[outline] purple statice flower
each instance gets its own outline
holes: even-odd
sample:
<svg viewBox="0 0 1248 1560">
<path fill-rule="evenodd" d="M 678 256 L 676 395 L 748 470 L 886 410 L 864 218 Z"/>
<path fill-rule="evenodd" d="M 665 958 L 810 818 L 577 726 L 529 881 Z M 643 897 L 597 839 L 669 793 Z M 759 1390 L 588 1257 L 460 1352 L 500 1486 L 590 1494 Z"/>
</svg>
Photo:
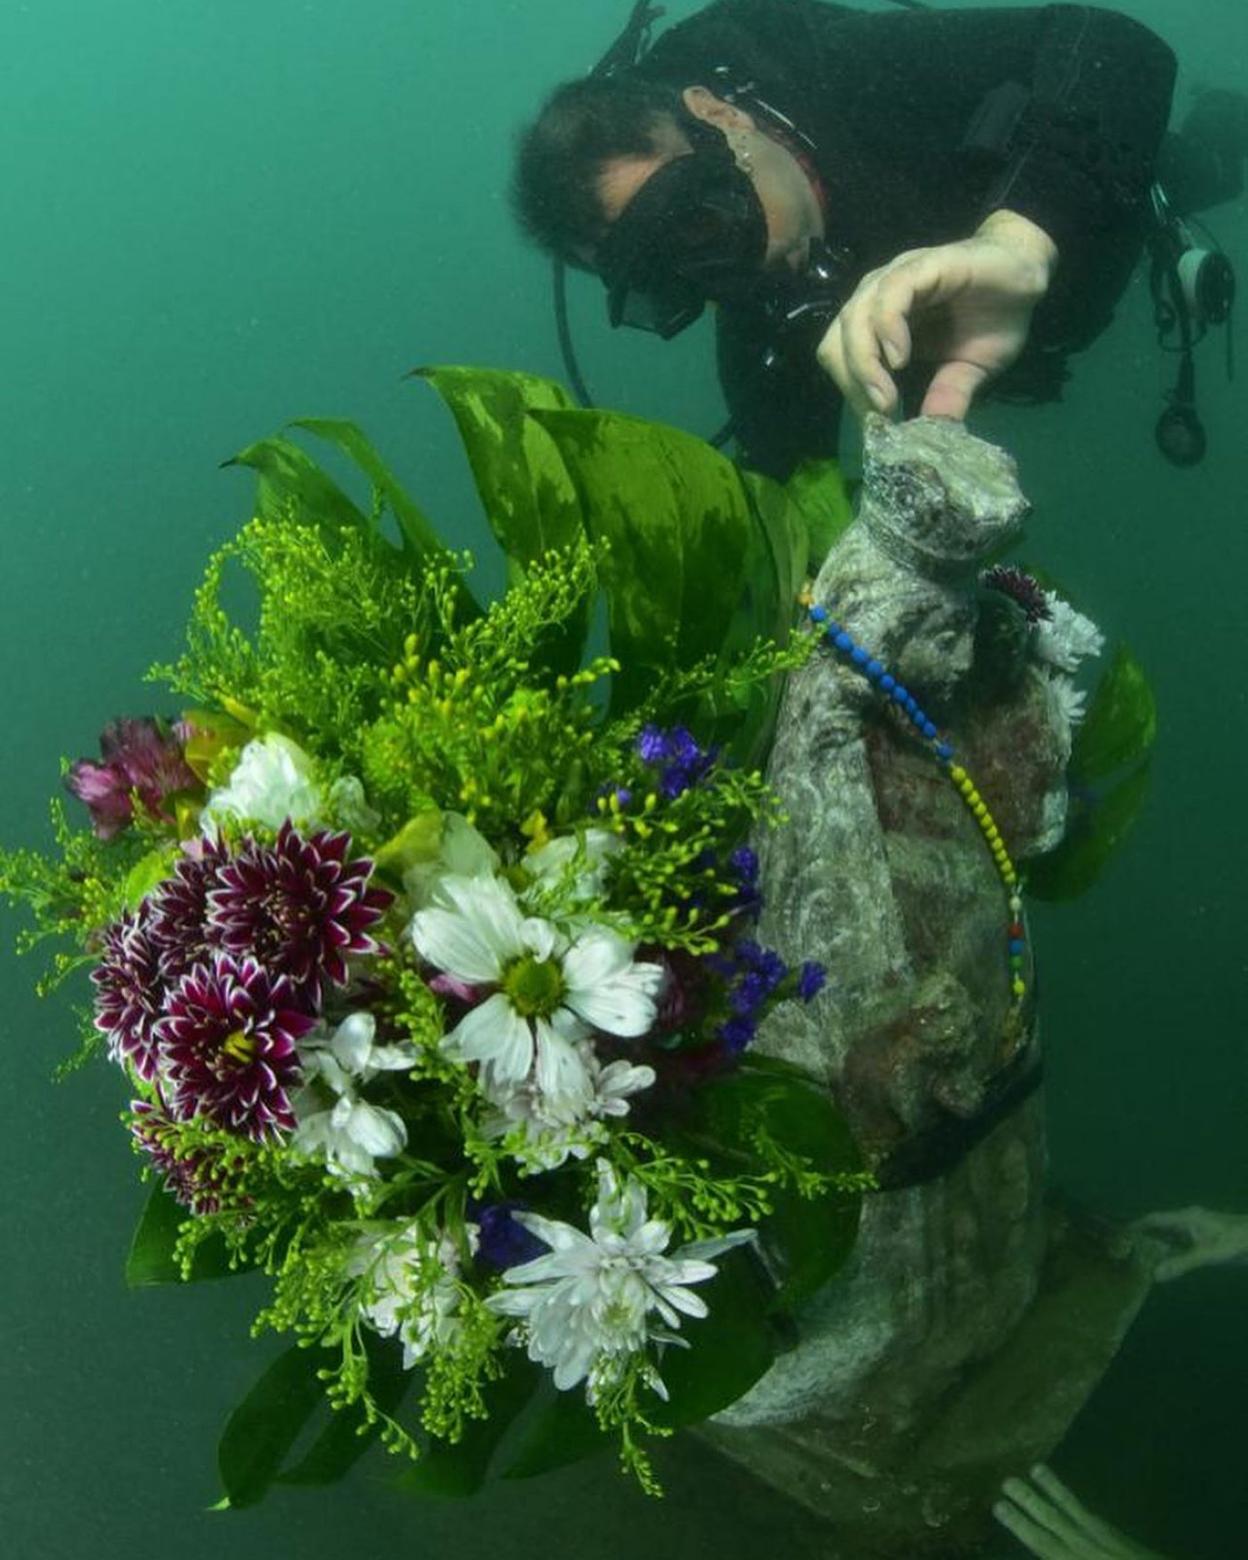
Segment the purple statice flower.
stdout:
<svg viewBox="0 0 1248 1560">
<path fill-rule="evenodd" d="M 105 931 L 101 960 L 89 977 L 95 986 L 93 1025 L 106 1037 L 110 1058 L 120 1063 L 129 1059 L 142 1079 L 151 1080 L 158 1071 L 158 1025 L 166 992 L 159 945 L 152 936 L 145 906 L 136 914 L 127 912 Z"/>
<path fill-rule="evenodd" d="M 980 573 L 980 584 L 1007 596 L 1021 608 L 1030 624 L 1053 618 L 1046 592 L 1035 578 L 1015 566 L 996 565 Z"/>
<path fill-rule="evenodd" d="M 648 723 L 636 739 L 636 751 L 644 763 L 652 767 L 662 766 L 658 786 L 667 800 L 673 800 L 702 779 L 718 758 L 718 749 L 703 750 L 685 726 L 676 726 L 665 732 L 656 726 Z"/>
<path fill-rule="evenodd" d="M 726 1051 L 732 1055 L 739 1055 L 755 1036 L 757 1026 L 755 1018 L 738 1015 L 727 1020 L 719 1027 L 718 1035 Z"/>
<path fill-rule="evenodd" d="M 368 887 L 374 864 L 366 858 L 348 861 L 349 834 L 319 831 L 304 839 L 287 819 L 272 847 L 250 841 L 217 872 L 217 886 L 208 892 L 211 939 L 232 954 L 258 958 L 270 973 L 288 976 L 297 994 L 314 1004 L 321 1002 L 326 984 L 345 986 L 348 978 L 347 958 L 356 955 L 376 955 L 384 950 L 367 929 L 379 920 L 394 898 L 387 890 Z"/>
<path fill-rule="evenodd" d="M 65 781 L 68 790 L 88 807 L 95 835 L 108 841 L 133 823 L 135 793 L 146 810 L 172 824 L 177 820 L 166 804 L 175 793 L 200 789 L 200 782 L 185 760 L 184 750 L 191 728 L 181 721 L 170 726 L 152 717 L 115 719 L 106 726 L 100 737 L 102 763 L 80 758 L 69 769 Z"/>
<path fill-rule="evenodd" d="M 526 1209 L 528 1205 L 518 1201 L 510 1200 L 492 1204 L 469 1203 L 466 1211 L 468 1219 L 476 1223 L 479 1230 L 479 1243 L 476 1255 L 479 1262 L 485 1266 L 501 1271 L 533 1259 L 547 1252 L 547 1245 L 512 1217 L 514 1211 Z"/>
<path fill-rule="evenodd" d="M 314 1026 L 317 1019 L 300 1007 L 294 986 L 283 974 L 273 978 L 254 957 L 236 958 L 218 951 L 210 961 L 192 967 L 169 995 L 158 1030 L 163 1074 L 170 1087 L 170 1109 L 175 1121 L 203 1116 L 221 1127 L 262 1142 L 293 1129 L 296 1123 L 288 1092 L 301 1081 L 296 1045 Z"/>
<path fill-rule="evenodd" d="M 179 1155 L 174 1148 L 174 1122 L 163 1104 L 144 1101 L 132 1101 L 130 1131 L 153 1165 L 162 1175 L 164 1188 L 182 1205 L 197 1216 L 218 1212 L 222 1205 L 222 1178 L 216 1156 L 205 1150 Z"/>
<path fill-rule="evenodd" d="M 798 978 L 797 994 L 802 1001 L 810 1002 L 826 983 L 826 971 L 822 964 L 811 960 L 803 961 Z"/>
</svg>

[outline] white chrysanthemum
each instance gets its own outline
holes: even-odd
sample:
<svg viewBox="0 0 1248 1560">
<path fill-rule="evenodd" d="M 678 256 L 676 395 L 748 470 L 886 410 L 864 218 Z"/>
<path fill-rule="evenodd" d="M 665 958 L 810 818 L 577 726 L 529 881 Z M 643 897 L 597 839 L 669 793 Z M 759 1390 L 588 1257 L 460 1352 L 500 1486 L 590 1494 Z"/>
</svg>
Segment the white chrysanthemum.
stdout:
<svg viewBox="0 0 1248 1560">
<path fill-rule="evenodd" d="M 1048 690 L 1051 702 L 1059 719 L 1068 727 L 1073 727 L 1084 719 L 1086 713 L 1085 704 L 1086 695 L 1084 690 L 1077 688 L 1071 678 L 1060 673 L 1048 677 Z"/>
<path fill-rule="evenodd" d="M 672 1230 L 664 1221 L 647 1218 L 645 1189 L 636 1181 L 620 1186 L 608 1161 L 598 1160 L 599 1196 L 590 1216 L 590 1233 L 530 1212 L 517 1211 L 511 1216 L 550 1247 L 549 1254 L 506 1270 L 504 1288 L 487 1298 L 486 1305 L 499 1314 L 519 1318 L 518 1336 L 526 1344 L 530 1358 L 553 1369 L 555 1386 L 563 1391 L 588 1378 L 587 1395 L 614 1378 L 628 1356 L 644 1350 L 649 1340 L 682 1341 L 649 1325 L 652 1311 L 669 1327 L 680 1327 L 680 1316 L 706 1317 L 707 1305 L 689 1286 L 713 1278 L 718 1268 L 708 1259 L 756 1236 L 752 1229 L 738 1230 L 717 1239 L 688 1244 L 665 1256 Z M 647 1372 L 651 1385 L 662 1395 L 667 1395 L 657 1372 Z"/>
<path fill-rule="evenodd" d="M 1074 673 L 1083 659 L 1098 655 L 1103 647 L 1104 637 L 1094 623 L 1056 595 L 1048 593 L 1046 599 L 1051 616 L 1036 623 L 1033 642 L 1037 657 L 1064 673 Z"/>
<path fill-rule="evenodd" d="M 404 887 L 411 905 L 418 910 L 428 905 L 440 880 L 447 876 L 464 877 L 493 877 L 500 865 L 500 857 L 483 835 L 462 815 L 453 812 L 442 814 L 438 848 L 430 859 L 418 862 L 408 867 L 403 876 Z"/>
<path fill-rule="evenodd" d="M 608 928 L 594 927 L 570 941 L 549 921 L 524 915 L 509 885 L 497 878 L 451 876 L 439 883 L 432 905 L 414 916 L 409 933 L 420 957 L 455 979 L 472 986 L 488 985 L 500 988 L 470 1011 L 442 1041 L 443 1052 L 457 1061 L 482 1063 L 491 1086 L 520 1083 L 532 1075 L 542 1095 L 557 1098 L 586 1088 L 585 1065 L 577 1045 L 593 1029 L 630 1039 L 645 1034 L 653 1024 L 665 971 L 657 964 L 633 961 L 633 946 Z"/>
<path fill-rule="evenodd" d="M 360 1312 L 381 1336 L 398 1335 L 403 1345 L 403 1368 L 410 1368 L 434 1348 L 444 1348 L 453 1341 L 460 1325 L 460 1255 L 449 1235 L 430 1236 L 416 1223 L 396 1226 L 381 1234 L 363 1237 L 347 1262 L 349 1276 L 367 1275 L 366 1289 L 370 1296 Z M 470 1252 L 476 1254 L 480 1227 L 469 1222 L 466 1227 Z"/>
<path fill-rule="evenodd" d="M 514 1154 L 523 1169 L 531 1173 L 559 1168 L 570 1157 L 585 1159 L 607 1136 L 602 1118 L 627 1116 L 630 1096 L 653 1085 L 656 1075 L 651 1066 L 636 1066 L 623 1059 L 602 1065 L 588 1040 L 577 1043 L 584 1069 L 576 1089 L 560 1096 L 545 1096 L 531 1080 L 502 1085 L 485 1082 L 485 1093 L 497 1110 L 481 1124 L 486 1139 L 498 1138 L 518 1127 L 524 1127 L 524 1139 Z"/>
<path fill-rule="evenodd" d="M 313 776 L 312 760 L 296 743 L 277 733 L 271 732 L 245 745 L 226 785 L 212 790 L 201 813 L 201 827 L 205 829 L 223 817 L 230 816 L 261 823 L 277 830 L 288 817 L 297 825 L 323 820 L 325 799 Z"/>
<path fill-rule="evenodd" d="M 327 1040 L 311 1036 L 300 1043 L 299 1051 L 305 1086 L 291 1099 L 298 1123 L 291 1140 L 292 1148 L 310 1155 L 323 1155 L 332 1169 L 351 1175 L 374 1177 L 377 1173 L 373 1160 L 398 1155 L 408 1143 L 403 1119 L 395 1112 L 359 1099 L 354 1085 L 367 1083 L 382 1071 L 409 1070 L 418 1058 L 414 1047 L 408 1043 L 390 1046 L 375 1044 L 375 1018 L 363 1011 L 350 1014 Z"/>
<path fill-rule="evenodd" d="M 568 902 L 584 901 L 602 893 L 605 887 L 606 871 L 611 856 L 624 847 L 622 837 L 609 830 L 591 827 L 581 832 L 554 837 L 538 848 L 530 851 L 523 857 L 523 866 L 542 885 L 556 883 L 566 875 L 568 880 L 562 889 Z"/>
</svg>

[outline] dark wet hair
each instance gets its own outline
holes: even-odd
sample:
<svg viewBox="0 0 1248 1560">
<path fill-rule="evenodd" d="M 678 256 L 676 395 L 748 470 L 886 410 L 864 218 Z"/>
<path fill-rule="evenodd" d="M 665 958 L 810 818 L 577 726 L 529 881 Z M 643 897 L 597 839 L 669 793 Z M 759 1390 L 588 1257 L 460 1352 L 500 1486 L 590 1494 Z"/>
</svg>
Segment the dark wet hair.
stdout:
<svg viewBox="0 0 1248 1560">
<path fill-rule="evenodd" d="M 655 151 L 655 132 L 664 121 L 686 122 L 690 119 L 679 90 L 668 84 L 622 75 L 579 79 L 560 86 L 549 96 L 536 121 L 519 136 L 511 190 L 512 207 L 524 232 L 542 248 L 572 264 L 584 267 L 584 252 L 599 244 L 606 226 L 596 184 L 603 164 L 617 157 L 645 156 Z"/>
</svg>

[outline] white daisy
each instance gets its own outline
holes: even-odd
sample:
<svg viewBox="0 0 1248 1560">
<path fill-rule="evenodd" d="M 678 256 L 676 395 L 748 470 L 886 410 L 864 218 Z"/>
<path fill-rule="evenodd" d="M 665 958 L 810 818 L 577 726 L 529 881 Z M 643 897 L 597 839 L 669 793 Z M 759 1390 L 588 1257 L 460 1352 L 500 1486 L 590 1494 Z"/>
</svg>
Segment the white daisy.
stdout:
<svg viewBox="0 0 1248 1560">
<path fill-rule="evenodd" d="M 261 823 L 278 830 L 287 818 L 297 825 L 322 820 L 326 802 L 315 780 L 311 758 L 291 740 L 273 731 L 245 745 L 226 785 L 212 790 L 201 813 L 201 826 L 206 832 L 218 819 L 228 816 Z"/>
<path fill-rule="evenodd" d="M 553 1369 L 555 1386 L 563 1391 L 588 1378 L 587 1394 L 592 1401 L 596 1388 L 612 1380 L 628 1356 L 644 1349 L 649 1341 L 683 1341 L 650 1326 L 649 1315 L 654 1310 L 668 1327 L 679 1328 L 681 1314 L 699 1318 L 708 1315 L 706 1303 L 687 1286 L 711 1279 L 718 1270 L 708 1259 L 756 1236 L 754 1229 L 738 1230 L 720 1238 L 687 1244 L 665 1257 L 672 1230 L 664 1221 L 647 1218 L 645 1189 L 636 1181 L 620 1186 L 608 1161 L 598 1160 L 599 1196 L 590 1216 L 590 1233 L 530 1212 L 517 1211 L 511 1216 L 552 1248 L 548 1254 L 506 1270 L 503 1287 L 485 1301 L 498 1314 L 519 1318 L 518 1339 L 526 1344 L 530 1358 Z M 647 1377 L 660 1395 L 667 1395 L 657 1372 L 650 1370 Z"/>
<path fill-rule="evenodd" d="M 657 964 L 632 961 L 633 946 L 609 929 L 596 927 L 570 941 L 550 921 L 524 915 L 510 887 L 498 878 L 446 876 L 436 888 L 432 905 L 414 916 L 409 933 L 420 957 L 450 976 L 469 985 L 500 988 L 469 1012 L 442 1041 L 443 1052 L 457 1061 L 482 1063 L 490 1086 L 519 1083 L 533 1074 L 542 1094 L 553 1098 L 586 1089 L 585 1064 L 577 1045 L 593 1028 L 621 1037 L 639 1037 L 652 1027 L 665 971 Z"/>
<path fill-rule="evenodd" d="M 1094 623 L 1052 592 L 1046 594 L 1050 617 L 1036 622 L 1033 642 L 1036 653 L 1041 660 L 1065 673 L 1074 673 L 1084 658 L 1099 655 L 1104 643 L 1104 637 Z"/>
</svg>

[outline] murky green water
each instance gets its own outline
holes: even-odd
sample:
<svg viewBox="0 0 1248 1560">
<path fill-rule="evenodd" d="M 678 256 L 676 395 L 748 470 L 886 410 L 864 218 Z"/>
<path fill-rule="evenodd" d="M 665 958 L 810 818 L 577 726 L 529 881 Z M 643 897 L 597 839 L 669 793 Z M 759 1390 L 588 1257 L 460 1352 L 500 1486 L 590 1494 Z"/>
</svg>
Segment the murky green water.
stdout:
<svg viewBox="0 0 1248 1560">
<path fill-rule="evenodd" d="M 0 644 L 4 842 L 41 841 L 60 754 L 90 753 L 104 718 L 151 707 L 140 673 L 177 644 L 203 557 L 246 517 L 251 482 L 217 463 L 295 415 L 349 415 L 368 429 L 413 491 L 466 546 L 485 542 L 450 421 L 427 389 L 399 378 L 420 362 L 487 362 L 561 377 L 544 265 L 513 234 L 504 198 L 512 133 L 550 83 L 584 69 L 623 22 L 624 0 L 361 0 L 355 7 L 318 0 L 8 0 L 0 13 Z M 1248 438 L 1244 383 L 1227 385 L 1216 344 L 1199 355 L 1211 457 L 1195 472 L 1174 472 L 1154 452 L 1150 430 L 1174 367 L 1153 346 L 1147 290 L 1138 277 L 1113 331 L 1083 360 L 1062 406 L 981 414 L 972 426 L 1015 450 L 1036 509 L 1028 545 L 1112 634 L 1128 639 L 1154 678 L 1164 720 L 1151 805 L 1130 847 L 1098 889 L 1077 904 L 1033 914 L 1042 972 L 1053 1178 L 1088 1204 L 1116 1216 L 1190 1204 L 1248 1210 L 1248 972 L 1243 913 Z M 102 1066 L 54 1089 L 47 1076 L 72 1039 L 65 1005 L 38 1004 L 5 934 L 0 966 L 7 1082 L 0 1146 L 0 1549 L 14 1560 L 118 1560 L 133 1553 L 314 1559 L 407 1553 L 476 1558 L 827 1555 L 829 1542 L 802 1513 L 692 1444 L 662 1455 L 669 1497 L 648 1503 L 603 1463 L 489 1491 L 471 1504 L 413 1505 L 386 1488 L 380 1453 L 329 1493 L 283 1492 L 250 1514 L 213 1514 L 215 1434 L 265 1356 L 246 1338 L 257 1282 L 126 1293 L 120 1263 L 143 1196 L 117 1115 L 126 1095 Z M 1090 1506 L 1176 1560 L 1244 1554 L 1248 1268 L 1208 1270 L 1154 1293 L 1115 1366 L 1053 1463 Z M 670 346 L 607 334 L 593 290 L 575 286 L 572 305 L 586 373 L 602 401 L 705 432 L 721 420 L 705 328 Z M 1248 87 L 1248 14 L 1237 0 L 1135 0 L 1125 7 L 1169 37 L 1185 63 L 1177 104 L 1194 81 Z M 1248 209 L 1242 199 L 1211 218 L 1226 248 L 1248 258 Z"/>
</svg>

